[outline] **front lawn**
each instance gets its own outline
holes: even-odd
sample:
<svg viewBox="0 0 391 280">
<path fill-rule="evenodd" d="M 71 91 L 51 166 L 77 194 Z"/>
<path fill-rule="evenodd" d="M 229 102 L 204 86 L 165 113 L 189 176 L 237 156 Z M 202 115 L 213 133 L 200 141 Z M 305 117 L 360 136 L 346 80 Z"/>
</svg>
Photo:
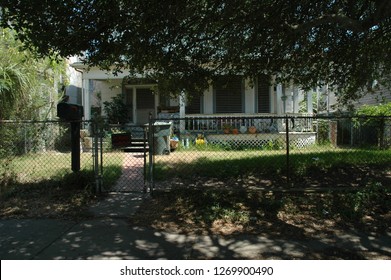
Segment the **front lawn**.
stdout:
<svg viewBox="0 0 391 280">
<path fill-rule="evenodd" d="M 317 147 L 312 149 L 298 149 L 290 151 L 289 164 L 289 174 L 287 170 L 287 158 L 285 152 L 279 151 L 209 151 L 175 152 L 167 156 L 156 156 L 155 162 L 154 177 L 158 184 L 167 182 L 178 181 L 193 182 L 199 179 L 203 180 L 232 181 L 240 180 L 244 185 L 253 180 L 256 184 L 262 181 L 271 186 L 286 187 L 287 176 L 290 175 L 290 182 L 301 187 L 307 181 L 309 186 L 316 181 L 316 185 L 334 186 L 339 185 L 354 186 L 358 184 L 364 185 L 371 179 L 390 183 L 391 178 L 387 175 L 390 170 L 391 162 L 391 150 L 339 149 L 324 147 Z M 336 183 L 339 179 L 341 184 Z"/>
<path fill-rule="evenodd" d="M 70 166 L 71 161 L 71 157 L 70 153 L 49 152 L 47 153 L 33 154 L 0 160 L 0 184 L 1 188 L 0 199 L 0 217 L 5 218 L 47 217 L 54 218 L 70 218 L 74 219 L 83 218 L 86 208 L 97 199 L 95 192 L 95 178 L 93 170 L 93 161 L 91 153 L 85 153 L 81 154 L 81 171 L 73 173 Z M 103 182 L 106 189 L 115 183 L 122 173 L 122 164 L 124 153 L 106 153 L 103 171 Z"/>
</svg>

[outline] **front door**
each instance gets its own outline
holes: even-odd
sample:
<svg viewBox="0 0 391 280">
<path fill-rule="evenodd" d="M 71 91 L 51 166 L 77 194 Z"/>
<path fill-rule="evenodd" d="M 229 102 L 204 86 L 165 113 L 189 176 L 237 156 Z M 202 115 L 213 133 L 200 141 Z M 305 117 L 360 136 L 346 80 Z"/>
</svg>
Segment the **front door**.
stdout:
<svg viewBox="0 0 391 280">
<path fill-rule="evenodd" d="M 149 119 L 149 113 L 152 113 L 153 118 L 155 115 L 155 95 L 151 89 L 147 88 L 136 88 L 136 123 L 139 124 L 144 124 L 148 123 Z"/>
</svg>

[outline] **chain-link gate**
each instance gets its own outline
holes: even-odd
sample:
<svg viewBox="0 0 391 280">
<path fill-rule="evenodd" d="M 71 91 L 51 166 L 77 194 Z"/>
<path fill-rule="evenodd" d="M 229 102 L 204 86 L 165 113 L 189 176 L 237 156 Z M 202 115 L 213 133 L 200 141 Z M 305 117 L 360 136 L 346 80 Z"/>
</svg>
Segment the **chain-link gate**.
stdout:
<svg viewBox="0 0 391 280">
<path fill-rule="evenodd" d="M 147 176 L 148 156 L 149 148 L 147 136 L 147 130 L 148 126 L 118 125 L 103 126 L 95 123 L 93 131 L 93 151 L 96 186 L 98 192 L 148 192 L 148 187 Z"/>
</svg>

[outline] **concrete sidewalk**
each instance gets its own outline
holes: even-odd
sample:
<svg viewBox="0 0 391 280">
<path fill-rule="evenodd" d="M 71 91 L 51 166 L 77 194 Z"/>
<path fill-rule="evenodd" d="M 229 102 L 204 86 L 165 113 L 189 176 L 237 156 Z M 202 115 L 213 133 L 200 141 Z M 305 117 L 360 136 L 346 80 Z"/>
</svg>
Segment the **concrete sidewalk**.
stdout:
<svg viewBox="0 0 391 280">
<path fill-rule="evenodd" d="M 242 235 L 227 238 L 212 235 L 202 236 L 176 234 L 135 227 L 128 223 L 128 217 L 135 212 L 142 201 L 142 194 L 125 194 L 110 194 L 106 199 L 91 207 L 92 218 L 79 222 L 48 219 L 0 220 L 0 259 L 318 259 L 326 250 L 329 256 L 333 257 L 333 252 L 338 251 L 338 258 L 352 259 L 363 257 L 356 252 L 364 252 L 366 256 L 370 258 L 391 259 L 391 233 L 380 236 L 370 236 L 358 233 L 351 233 L 326 239 L 298 240 L 270 239 L 266 236 Z"/>
</svg>

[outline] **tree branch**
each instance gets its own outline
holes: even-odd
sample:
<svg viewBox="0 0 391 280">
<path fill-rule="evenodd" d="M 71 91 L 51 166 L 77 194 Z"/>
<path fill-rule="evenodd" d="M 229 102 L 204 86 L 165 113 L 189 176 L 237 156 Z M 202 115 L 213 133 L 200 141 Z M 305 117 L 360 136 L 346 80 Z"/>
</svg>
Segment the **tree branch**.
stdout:
<svg viewBox="0 0 391 280">
<path fill-rule="evenodd" d="M 350 18 L 344 15 L 336 14 L 332 14 L 330 15 L 325 15 L 313 20 L 314 21 L 306 22 L 301 24 L 291 25 L 287 24 L 291 30 L 300 35 L 306 33 L 313 28 L 323 25 L 332 23 L 335 24 L 339 24 L 347 30 L 350 30 L 354 32 L 363 32 L 368 31 L 361 21 Z"/>
</svg>

